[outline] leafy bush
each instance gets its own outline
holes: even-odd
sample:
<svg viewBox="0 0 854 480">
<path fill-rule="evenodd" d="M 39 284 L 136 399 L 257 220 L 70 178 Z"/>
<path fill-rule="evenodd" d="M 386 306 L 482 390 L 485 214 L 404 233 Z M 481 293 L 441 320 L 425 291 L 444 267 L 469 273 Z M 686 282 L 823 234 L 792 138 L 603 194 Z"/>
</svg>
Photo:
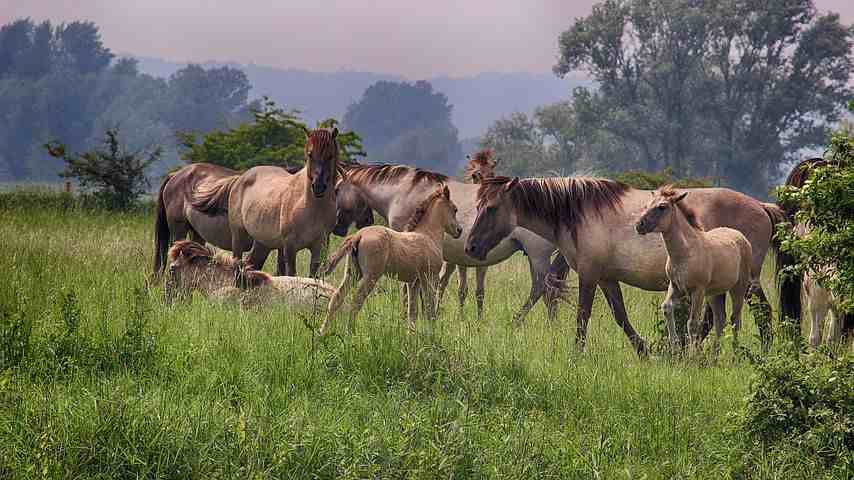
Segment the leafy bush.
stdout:
<svg viewBox="0 0 854 480">
<path fill-rule="evenodd" d="M 671 184 L 676 187 L 686 188 L 703 187 L 707 187 L 712 186 L 711 179 L 690 177 L 680 178 L 674 178 L 672 170 L 668 167 L 658 172 L 634 171 L 627 171 L 617 174 L 609 176 L 618 181 L 622 182 L 639 189 L 654 190 L 664 185 Z"/>
<path fill-rule="evenodd" d="M 757 371 L 752 383 L 746 406 L 741 418 L 741 425 L 753 438 L 769 446 L 785 446 L 803 451 L 822 460 L 824 465 L 854 469 L 854 356 L 846 354 L 834 358 L 823 352 L 815 352 L 805 355 L 779 354 L 762 359 L 751 358 Z"/>
<path fill-rule="evenodd" d="M 158 147 L 148 152 L 142 151 L 130 152 L 119 142 L 117 129 L 108 129 L 105 133 L 102 149 L 96 148 L 82 154 L 68 153 L 64 145 L 55 141 L 47 143 L 45 147 L 50 155 L 64 160 L 66 166 L 65 171 L 59 176 L 76 179 L 84 190 L 92 189 L 96 198 L 100 200 L 105 206 L 118 209 L 127 209 L 144 193 L 151 187 L 145 171 L 160 158 L 162 150 Z"/>
</svg>

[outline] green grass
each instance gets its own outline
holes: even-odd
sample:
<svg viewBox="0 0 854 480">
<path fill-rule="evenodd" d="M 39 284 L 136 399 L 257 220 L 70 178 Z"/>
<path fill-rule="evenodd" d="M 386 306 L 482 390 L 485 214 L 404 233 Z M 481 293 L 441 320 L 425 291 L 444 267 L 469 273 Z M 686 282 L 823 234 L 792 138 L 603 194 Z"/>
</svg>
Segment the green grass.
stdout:
<svg viewBox="0 0 854 480">
<path fill-rule="evenodd" d="M 473 297 L 458 316 L 455 286 L 448 291 L 434 336 L 405 334 L 398 284 L 384 280 L 361 312 L 356 335 L 315 340 L 300 319 L 281 309 L 250 311 L 214 305 L 199 297 L 172 307 L 163 305 L 161 286 L 146 288 L 143 300 L 150 310 L 144 336 L 155 341 L 153 355 L 145 356 L 126 332 L 140 306 L 133 289 L 145 285 L 152 254 L 152 218 L 144 213 L 124 214 L 10 204 L 0 210 L 0 232 L 5 254 L 0 260 L 0 295 L 7 310 L 17 306 L 34 326 L 25 362 L 0 374 L 0 478 L 596 478 L 812 478 L 831 475 L 797 452 L 764 451 L 744 436 L 731 416 L 743 407 L 753 369 L 735 357 L 727 340 L 718 363 L 637 358 L 599 295 L 596 299 L 586 354 L 574 350 L 574 307 L 562 305 L 559 325 L 547 325 L 543 305 L 538 305 L 520 330 L 508 327 L 512 314 L 524 301 L 529 285 L 526 261 L 519 255 L 488 272 L 485 322 L 476 322 Z M 656 339 L 657 309 L 663 295 L 625 288 L 629 316 L 646 339 Z M 81 322 L 72 347 L 64 347 L 61 299 L 74 290 Z M 742 340 L 758 351 L 755 325 L 747 313 Z M 300 272 L 307 271 L 307 256 L 300 256 Z"/>
</svg>

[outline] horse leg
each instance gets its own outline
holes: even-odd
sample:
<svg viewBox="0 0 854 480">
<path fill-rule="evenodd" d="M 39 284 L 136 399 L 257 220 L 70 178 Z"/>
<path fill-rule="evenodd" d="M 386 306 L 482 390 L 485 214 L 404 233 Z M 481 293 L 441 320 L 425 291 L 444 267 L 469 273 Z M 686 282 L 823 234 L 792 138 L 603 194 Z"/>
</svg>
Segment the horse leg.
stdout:
<svg viewBox="0 0 854 480">
<path fill-rule="evenodd" d="M 271 249 L 257 241 L 254 241 L 252 247 L 249 252 L 248 261 L 252 269 L 262 270 L 271 250 Z"/>
<path fill-rule="evenodd" d="M 700 346 L 699 339 L 701 318 L 705 297 L 705 288 L 696 288 L 694 291 L 689 293 L 690 307 L 688 323 L 688 330 L 693 346 L 698 348 Z"/>
<path fill-rule="evenodd" d="M 475 295 L 477 307 L 477 315 L 478 321 L 482 321 L 483 317 L 483 307 L 485 295 L 485 278 L 487 270 L 487 267 L 476 267 L 476 286 Z"/>
<path fill-rule="evenodd" d="M 327 308 L 327 315 L 318 332 L 319 336 L 324 336 L 328 327 L 342 305 L 350 289 L 355 282 L 348 265 L 348 267 L 340 284 L 331 298 Z"/>
<path fill-rule="evenodd" d="M 733 343 L 734 347 L 738 347 L 738 337 L 741 327 L 741 317 L 745 300 L 751 289 L 751 281 L 746 285 L 741 285 L 732 291 L 730 293 L 733 309 L 731 316 L 731 322 L 733 330 Z M 765 348 L 765 340 L 763 337 L 763 348 Z"/>
<path fill-rule="evenodd" d="M 665 319 L 665 323 L 671 346 L 674 350 L 680 349 L 683 343 L 684 343 L 676 326 L 675 319 L 675 310 L 674 303 L 679 301 L 679 295 L 672 282 L 669 285 L 665 298 L 661 306 L 662 313 Z"/>
<path fill-rule="evenodd" d="M 358 314 L 362 308 L 366 299 L 375 287 L 379 277 L 365 275 L 362 280 L 352 300 L 349 318 L 348 330 L 351 334 L 355 333 L 355 324 Z"/>
<path fill-rule="evenodd" d="M 467 294 L 467 267 L 458 264 L 459 286 L 458 291 L 459 311 L 460 315 L 463 315 Z"/>
<path fill-rule="evenodd" d="M 296 276 L 297 274 L 296 263 L 297 251 L 293 249 L 284 247 L 286 248 L 283 248 L 285 261 L 285 272 L 284 272 L 286 276 Z"/>
<path fill-rule="evenodd" d="M 546 278 L 549 273 L 550 264 L 548 256 L 543 256 L 527 255 L 531 277 L 531 287 L 528 299 L 518 312 L 513 316 L 513 326 L 521 325 L 529 312 L 540 298 L 544 296 L 544 303 L 546 303 L 549 323 L 554 326 L 557 311 L 558 295 L 552 295 L 547 291 L 546 282 Z"/>
<path fill-rule="evenodd" d="M 586 347 L 586 342 L 588 322 L 592 311 L 592 306 L 598 281 L 598 279 L 590 278 L 586 275 L 579 274 L 579 289 L 577 315 L 576 322 L 577 322 L 576 331 L 576 344 L 580 351 L 584 351 Z"/>
<path fill-rule="evenodd" d="M 807 306 L 810 312 L 811 319 L 810 344 L 813 348 L 817 348 L 821 344 L 823 337 L 823 330 L 824 324 L 829 308 L 829 303 L 827 297 L 823 292 L 819 292 L 816 284 L 814 282 L 810 287 L 807 293 Z"/>
<path fill-rule="evenodd" d="M 611 309 L 616 323 L 621 327 L 639 356 L 644 357 L 647 353 L 647 349 L 646 342 L 636 331 L 629 321 L 625 307 L 624 301 L 619 283 L 615 281 L 603 281 L 598 284 L 602 290 Z"/>
<path fill-rule="evenodd" d="M 725 319 L 725 306 L 726 298 L 725 294 L 714 296 L 707 305 L 712 309 L 715 331 L 715 337 L 714 349 L 715 355 L 719 355 L 720 349 L 720 340 L 723 334 Z M 734 342 L 737 342 L 736 338 L 734 333 Z"/>
<path fill-rule="evenodd" d="M 310 270 L 309 274 L 311 278 L 317 278 L 317 273 L 322 263 L 324 252 L 326 252 L 328 248 L 328 236 L 311 245 L 310 250 Z"/>
<path fill-rule="evenodd" d="M 760 309 L 764 318 L 759 319 L 754 318 L 758 328 L 763 350 L 767 352 L 770 348 L 773 341 L 773 322 L 771 305 L 761 285 L 759 277 L 753 278 L 751 288 L 748 288 L 746 295 L 755 295 L 757 299 L 757 304 L 761 306 Z"/>
<path fill-rule="evenodd" d="M 435 304 L 435 289 L 436 287 L 435 282 L 418 282 L 421 283 L 420 292 L 423 316 L 427 318 L 428 332 L 432 335 L 435 326 L 436 318 L 434 306 Z"/>
<path fill-rule="evenodd" d="M 448 262 L 444 262 L 442 268 L 440 272 L 437 295 L 437 303 L 436 308 L 437 312 L 439 312 L 441 304 L 443 297 L 451 276 L 456 269 L 457 265 Z"/>
<path fill-rule="evenodd" d="M 409 333 L 413 335 L 417 333 L 417 329 L 416 325 L 418 313 L 418 302 L 420 287 L 419 281 L 415 281 L 406 284 L 408 293 L 407 299 L 407 311 L 408 329 Z"/>
<path fill-rule="evenodd" d="M 286 257 L 285 249 L 280 247 L 277 251 L 277 259 L 276 276 L 282 276 L 286 275 L 287 268 L 286 261 L 285 257 Z"/>
</svg>

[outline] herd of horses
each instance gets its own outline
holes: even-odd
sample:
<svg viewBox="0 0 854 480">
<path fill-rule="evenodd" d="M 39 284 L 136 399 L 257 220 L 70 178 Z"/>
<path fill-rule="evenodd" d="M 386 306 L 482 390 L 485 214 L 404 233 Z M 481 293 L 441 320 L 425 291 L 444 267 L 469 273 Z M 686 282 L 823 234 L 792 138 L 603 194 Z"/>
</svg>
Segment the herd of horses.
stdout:
<svg viewBox="0 0 854 480">
<path fill-rule="evenodd" d="M 487 149 L 470 158 L 464 183 L 424 169 L 401 165 L 366 165 L 341 161 L 336 129 L 306 131 L 305 166 L 299 170 L 270 166 L 255 167 L 241 173 L 211 164 L 190 164 L 164 179 L 157 197 L 154 270 L 159 276 L 168 265 L 172 286 L 205 290 L 223 298 L 244 298 L 249 294 L 327 312 L 318 334 L 325 335 L 353 285 L 359 284 L 349 306 L 349 327 L 352 331 L 359 309 L 384 274 L 405 283 L 409 329 L 415 332 L 419 307 L 432 324 L 453 271 L 459 271 L 459 301 L 462 307 L 467 293 L 467 268 L 476 268 L 477 316 L 482 318 L 486 269 L 522 250 L 528 261 L 532 285 L 526 302 L 513 317 L 516 325 L 542 297 L 550 320 L 555 320 L 558 296 L 548 282 L 564 280 L 570 268 L 578 275 L 577 344 L 584 349 L 595 290 L 601 289 L 615 318 L 639 356 L 648 353 L 648 342 L 634 329 L 627 315 L 620 283 L 625 283 L 649 291 L 668 291 L 663 307 L 671 343 L 696 345 L 704 338 L 703 311 L 705 300 L 718 339 L 725 323 L 725 296 L 728 292 L 733 304 L 732 323 L 737 334 L 745 297 L 751 295 L 771 310 L 759 279 L 768 249 L 777 249 L 778 267 L 791 263 L 775 239 L 776 225 L 794 220 L 794 212 L 726 188 L 640 190 L 607 178 L 578 177 L 517 179 L 496 175 L 497 161 Z M 835 301 L 808 276 L 781 281 L 781 311 L 800 323 L 801 295 L 805 294 L 813 316 L 812 345 L 819 344 L 824 316 Z M 347 237 L 320 270 L 331 232 L 344 237 L 354 222 L 359 231 Z M 677 333 L 674 305 L 683 302 L 689 306 L 688 337 Z M 786 182 L 797 186 L 820 161 L 814 158 L 797 165 Z M 315 277 L 329 273 L 342 261 L 346 263 L 344 279 L 336 289 Z M 309 277 L 297 277 L 296 254 L 303 249 L 311 250 Z M 834 314 L 830 335 L 834 339 L 852 327 L 849 317 Z M 275 277 L 260 271 L 271 250 L 279 250 Z M 204 243 L 233 252 L 230 259 L 218 259 Z M 764 342 L 771 340 L 770 322 L 757 322 Z M 387 226 L 372 225 L 375 212 L 385 220 Z"/>
</svg>

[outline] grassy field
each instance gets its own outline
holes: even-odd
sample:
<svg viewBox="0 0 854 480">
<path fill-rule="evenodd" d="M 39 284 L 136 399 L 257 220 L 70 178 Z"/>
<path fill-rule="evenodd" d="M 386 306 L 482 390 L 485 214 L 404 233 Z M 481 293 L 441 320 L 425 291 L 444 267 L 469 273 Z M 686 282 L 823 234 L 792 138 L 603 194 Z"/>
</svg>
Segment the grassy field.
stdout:
<svg viewBox="0 0 854 480">
<path fill-rule="evenodd" d="M 164 306 L 161 286 L 145 287 L 152 254 L 152 217 L 145 213 L 121 214 L 36 207 L 24 204 L 0 210 L 0 233 L 5 253 L 0 260 L 0 296 L 8 318 L 32 325 L 32 335 L 21 363 L 0 374 L 0 478 L 650 478 L 813 478 L 832 475 L 798 452 L 763 451 L 738 429 L 734 416 L 743 406 L 753 368 L 735 356 L 728 341 L 719 362 L 679 361 L 658 356 L 639 361 L 599 295 L 594 306 L 588 352 L 581 354 L 574 350 L 574 307 L 562 305 L 559 325 L 547 325 L 543 305 L 536 306 L 524 327 L 512 330 L 507 324 L 526 296 L 529 285 L 526 262 L 520 254 L 488 272 L 485 322 L 476 323 L 473 297 L 458 316 L 455 287 L 450 288 L 434 336 L 405 334 L 397 284 L 384 281 L 359 318 L 358 334 L 315 341 L 301 320 L 283 310 L 251 311 L 215 306 L 199 296 L 184 304 Z M 625 292 L 630 317 L 646 338 L 656 339 L 660 295 L 628 288 Z M 755 324 L 748 313 L 742 340 L 758 351 Z M 307 257 L 300 256 L 300 271 L 306 271 Z"/>
</svg>

